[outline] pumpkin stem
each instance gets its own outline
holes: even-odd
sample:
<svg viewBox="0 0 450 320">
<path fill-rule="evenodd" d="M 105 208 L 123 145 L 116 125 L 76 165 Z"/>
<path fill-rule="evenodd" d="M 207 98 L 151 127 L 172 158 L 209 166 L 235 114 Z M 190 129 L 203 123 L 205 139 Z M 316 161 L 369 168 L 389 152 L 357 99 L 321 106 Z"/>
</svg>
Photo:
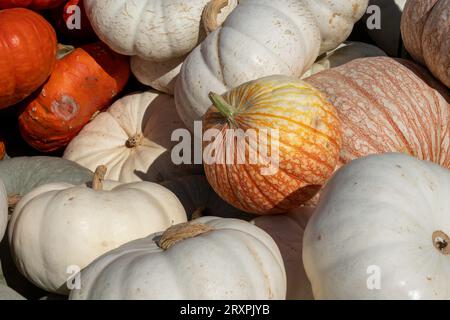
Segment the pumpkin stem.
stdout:
<svg viewBox="0 0 450 320">
<path fill-rule="evenodd" d="M 228 0 L 211 0 L 205 7 L 202 14 L 202 18 L 204 30 L 205 30 L 207 35 L 214 31 L 219 27 L 219 24 L 217 20 L 218 16 L 223 8 L 225 8 L 228 4 Z"/>
<path fill-rule="evenodd" d="M 446 255 L 450 254 L 450 238 L 448 235 L 441 231 L 435 231 L 432 236 L 433 244 L 436 249 L 443 254 Z"/>
<path fill-rule="evenodd" d="M 167 250 L 177 243 L 184 240 L 195 237 L 200 235 L 214 230 L 213 228 L 207 225 L 199 223 L 191 223 L 188 222 L 175 225 L 166 230 L 156 244 L 163 250 Z"/>
<path fill-rule="evenodd" d="M 11 195 L 13 196 L 8 196 L 8 209 L 9 213 L 12 213 L 14 210 L 16 206 L 20 201 L 22 198 L 22 196 L 20 195 Z"/>
<path fill-rule="evenodd" d="M 130 148 L 134 148 L 140 145 L 142 138 L 142 134 L 140 133 L 137 134 L 129 138 L 126 142 L 126 147 L 132 149 Z"/>
<path fill-rule="evenodd" d="M 225 100 L 222 96 L 212 92 L 209 92 L 209 97 L 211 101 L 213 104 L 224 117 L 231 123 L 235 125 L 236 125 L 235 121 L 234 120 L 234 107 L 233 107 L 225 101 Z"/>
<path fill-rule="evenodd" d="M 58 43 L 57 46 L 57 51 L 56 56 L 58 60 L 62 59 L 63 58 L 75 50 L 75 47 L 70 45 L 66 45 Z"/>
<path fill-rule="evenodd" d="M 103 165 L 101 165 L 97 167 L 94 174 L 92 184 L 92 189 L 96 191 L 100 191 L 103 190 L 103 182 L 107 171 L 107 167 Z"/>
</svg>

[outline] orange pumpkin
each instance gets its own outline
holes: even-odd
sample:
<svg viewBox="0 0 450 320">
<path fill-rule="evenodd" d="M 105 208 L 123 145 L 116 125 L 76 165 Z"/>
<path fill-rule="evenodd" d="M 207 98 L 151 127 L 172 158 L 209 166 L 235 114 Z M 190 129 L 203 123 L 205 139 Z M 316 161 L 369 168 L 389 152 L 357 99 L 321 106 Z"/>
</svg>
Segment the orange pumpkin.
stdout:
<svg viewBox="0 0 450 320">
<path fill-rule="evenodd" d="M 66 146 L 92 117 L 98 111 L 107 106 L 118 93 L 124 88 L 130 73 L 128 57 L 117 54 L 101 43 L 95 43 L 76 49 L 58 61 L 49 81 L 45 84 L 37 98 L 30 102 L 19 116 L 19 125 L 22 136 L 29 144 L 38 150 L 44 152 L 54 151 Z"/>
<path fill-rule="evenodd" d="M 18 8 L 14 9 L 0 10 L 0 109 L 10 106 L 19 102 L 28 96 L 46 81 L 53 69 L 56 61 L 56 37 L 55 32 L 51 25 L 43 18 L 38 14 L 27 9 Z"/>
<path fill-rule="evenodd" d="M 281 213 L 299 206 L 314 196 L 333 173 L 338 160 L 341 143 L 340 122 L 336 111 L 321 93 L 303 81 L 283 76 L 271 76 L 246 83 L 221 96 L 211 94 L 214 105 L 205 115 L 203 120 L 204 138 L 204 166 L 207 178 L 214 190 L 227 202 L 244 211 L 261 214 Z M 239 128 L 249 139 L 237 139 L 228 133 L 239 133 Z M 217 133 L 208 137 L 213 130 Z"/>
<path fill-rule="evenodd" d="M 5 154 L 5 147 L 4 143 L 0 137 L 0 160 L 2 160 L 4 158 Z"/>
<path fill-rule="evenodd" d="M 434 75 L 448 87 L 450 87 L 450 4 L 450 0 L 408 0 L 404 9 L 401 22 L 401 29 L 404 45 L 407 50 L 416 61 L 427 66 Z"/>
<path fill-rule="evenodd" d="M 64 0 L 0 0 L 0 9 L 10 8 L 23 7 L 29 7 L 29 8 L 38 10 L 43 9 L 47 9 L 54 8 L 58 6 L 64 2 Z"/>
<path fill-rule="evenodd" d="M 341 152 L 339 166 L 344 164 L 354 159 L 373 154 L 393 152 L 399 152 L 437 163 L 450 169 L 450 106 L 441 94 L 432 88 L 399 60 L 386 57 L 374 57 L 355 60 L 342 66 L 321 72 L 310 77 L 305 80 L 324 93 L 328 99 L 336 108 L 342 121 L 343 133 L 343 147 Z"/>
</svg>

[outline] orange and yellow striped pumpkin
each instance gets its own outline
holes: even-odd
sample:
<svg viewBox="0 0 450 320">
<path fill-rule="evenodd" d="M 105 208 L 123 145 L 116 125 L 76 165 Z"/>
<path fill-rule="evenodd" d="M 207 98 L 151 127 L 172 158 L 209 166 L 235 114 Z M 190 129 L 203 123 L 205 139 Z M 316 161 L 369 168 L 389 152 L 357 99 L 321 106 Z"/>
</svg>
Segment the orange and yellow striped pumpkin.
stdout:
<svg viewBox="0 0 450 320">
<path fill-rule="evenodd" d="M 396 152 L 403 153 L 425 160 L 431 161 L 450 169 L 450 106 L 442 95 L 421 79 L 418 75 L 427 80 L 428 76 L 418 68 L 413 66 L 411 62 L 384 57 L 373 57 L 355 60 L 342 66 L 324 71 L 305 79 L 309 83 L 325 94 L 327 98 L 336 108 L 342 121 L 343 137 L 343 146 L 340 157 L 339 166 L 358 158 L 373 154 Z"/>
<path fill-rule="evenodd" d="M 204 143 L 204 165 L 207 178 L 216 192 L 227 202 L 244 211 L 261 214 L 281 213 L 299 206 L 314 196 L 333 173 L 338 160 L 341 144 L 341 128 L 337 112 L 319 91 L 303 81 L 283 76 L 270 76 L 246 83 L 221 96 L 212 93 L 210 97 L 214 104 L 205 115 L 203 121 Z M 228 129 L 241 129 L 243 133 L 256 132 L 257 139 L 238 139 L 226 133 Z M 275 159 L 275 170 L 263 172 L 263 168 L 268 168 L 267 158 Z M 260 150 L 259 156 L 268 155 L 256 161 L 251 155 L 256 150 Z M 208 137 L 210 129 L 216 130 L 216 135 Z M 262 145 L 266 146 L 268 153 L 264 153 Z M 215 155 L 214 161 L 208 155 Z"/>
</svg>

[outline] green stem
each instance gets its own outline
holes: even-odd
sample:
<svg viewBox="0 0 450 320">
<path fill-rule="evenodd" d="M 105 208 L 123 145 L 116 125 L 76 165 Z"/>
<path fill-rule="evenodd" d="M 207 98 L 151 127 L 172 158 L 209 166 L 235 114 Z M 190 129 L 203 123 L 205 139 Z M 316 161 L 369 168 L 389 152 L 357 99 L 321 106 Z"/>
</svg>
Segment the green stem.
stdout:
<svg viewBox="0 0 450 320">
<path fill-rule="evenodd" d="M 234 117 L 234 107 L 229 104 L 225 100 L 222 96 L 212 92 L 211 93 L 210 91 L 209 96 L 210 99 L 213 104 L 218 110 L 230 123 L 235 124 Z"/>
</svg>

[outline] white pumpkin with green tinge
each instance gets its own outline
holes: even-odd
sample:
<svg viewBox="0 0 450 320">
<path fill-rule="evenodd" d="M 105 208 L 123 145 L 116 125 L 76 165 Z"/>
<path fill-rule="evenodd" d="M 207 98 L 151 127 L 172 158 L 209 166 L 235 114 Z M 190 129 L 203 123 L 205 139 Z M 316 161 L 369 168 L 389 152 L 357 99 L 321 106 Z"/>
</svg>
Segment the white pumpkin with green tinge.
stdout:
<svg viewBox="0 0 450 320">
<path fill-rule="evenodd" d="M 20 272 L 33 283 L 44 290 L 55 293 L 67 293 L 68 268 L 73 265 L 82 269 L 99 256 L 130 241 L 141 238 L 187 220 L 183 206 L 173 193 L 158 184 L 147 182 L 139 182 L 127 184 L 110 181 L 102 181 L 105 168 L 100 166 L 94 177 L 91 188 L 85 185 L 77 186 L 65 183 L 53 183 L 36 188 L 23 197 L 16 207 L 12 215 L 8 232 L 8 237 L 13 259 Z"/>
<path fill-rule="evenodd" d="M 8 196 L 4 185 L 1 179 L 0 180 L 0 242 L 3 238 L 4 234 L 5 233 L 8 221 Z"/>
<path fill-rule="evenodd" d="M 402 154 L 383 154 L 355 160 L 339 170 L 329 182 L 322 194 L 314 215 L 309 221 L 305 232 L 303 246 L 303 258 L 305 269 L 313 288 L 314 298 L 320 299 L 450 299 L 450 171 L 436 164 L 418 159 Z"/>
<path fill-rule="evenodd" d="M 169 229 L 161 234 L 156 234 L 129 243 L 100 257 L 81 272 L 82 285 L 80 290 L 72 290 L 70 299 L 76 300 L 141 299 L 149 300 L 160 299 L 201 300 L 220 299 L 247 300 L 286 299 L 286 276 L 282 258 L 276 244 L 268 234 L 259 228 L 245 221 L 234 219 L 225 219 L 214 217 L 202 217 L 188 224 L 182 224 Z"/>
</svg>

